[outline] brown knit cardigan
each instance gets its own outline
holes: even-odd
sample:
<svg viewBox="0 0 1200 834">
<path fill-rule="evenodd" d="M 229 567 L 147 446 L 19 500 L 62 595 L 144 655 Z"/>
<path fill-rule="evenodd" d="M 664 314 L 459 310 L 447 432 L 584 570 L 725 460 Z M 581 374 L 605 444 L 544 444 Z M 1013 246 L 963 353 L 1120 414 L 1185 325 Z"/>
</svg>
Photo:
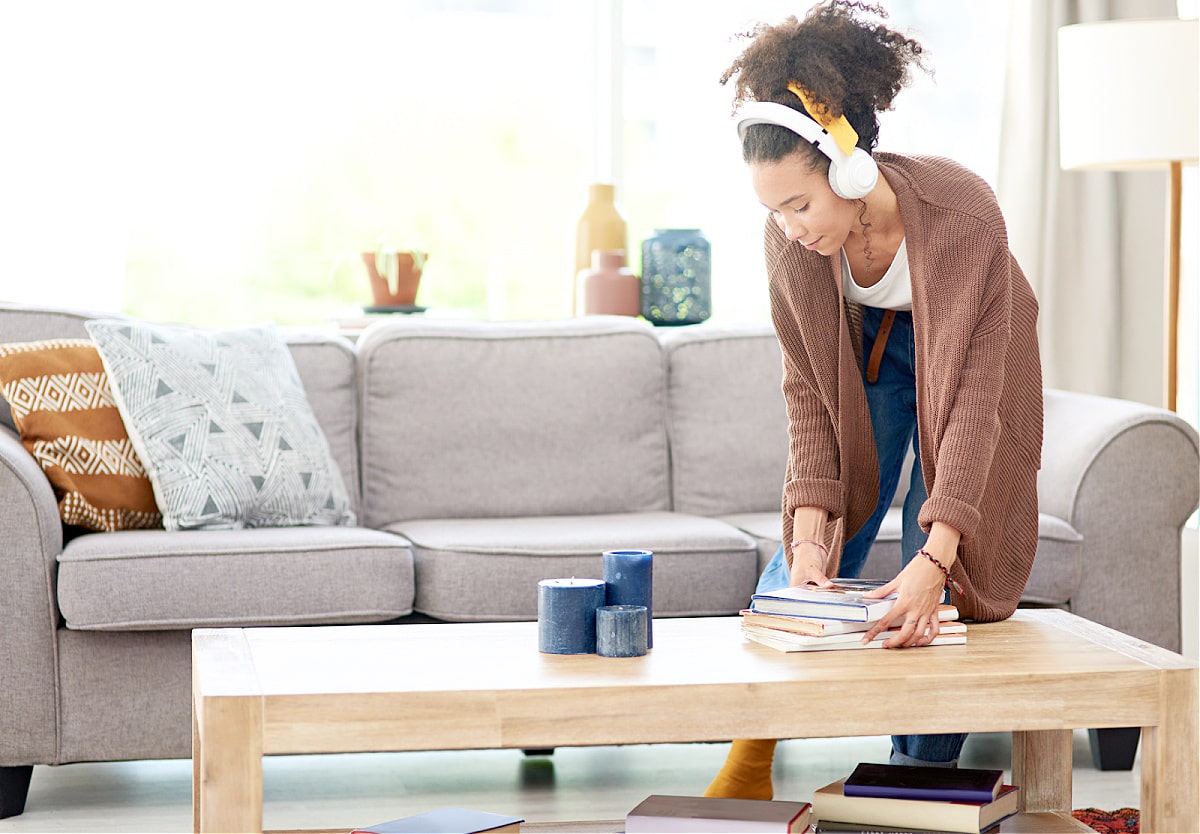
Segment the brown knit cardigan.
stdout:
<svg viewBox="0 0 1200 834">
<path fill-rule="evenodd" d="M 918 421 L 922 471 L 929 496 L 918 517 L 925 531 L 941 520 L 962 534 L 952 574 L 965 591 L 951 596 L 964 618 L 988 621 L 1006 618 L 1014 611 L 1028 579 L 1038 540 L 1037 472 L 1041 457 L 1043 397 L 1036 327 L 1037 301 L 1008 246 L 1003 217 L 987 183 L 956 163 L 939 158 L 876 153 L 881 172 L 898 197 L 911 273 Z M 790 424 L 790 452 L 783 498 L 783 541 L 791 541 L 794 510 L 802 506 L 821 507 L 831 513 L 826 539 L 834 553 L 867 521 L 878 501 L 879 469 L 862 374 L 862 306 L 843 299 L 841 257 L 824 257 L 789 241 L 769 218 L 764 242 L 773 320 L 784 358 L 783 388 Z"/>
</svg>

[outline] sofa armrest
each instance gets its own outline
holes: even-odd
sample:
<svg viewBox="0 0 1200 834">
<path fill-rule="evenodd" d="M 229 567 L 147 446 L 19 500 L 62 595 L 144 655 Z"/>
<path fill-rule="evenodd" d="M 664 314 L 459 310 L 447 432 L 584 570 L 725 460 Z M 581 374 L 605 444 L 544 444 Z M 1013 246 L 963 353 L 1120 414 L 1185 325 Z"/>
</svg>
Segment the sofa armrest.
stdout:
<svg viewBox="0 0 1200 834">
<path fill-rule="evenodd" d="M 12 430 L 0 425 L 0 600 L 0 694 L 4 707 L 0 712 L 0 766 L 56 762 L 57 750 L 57 694 L 56 631 L 59 621 L 55 588 L 57 558 L 63 547 L 62 528 L 53 491 L 43 472 Z"/>
<path fill-rule="evenodd" d="M 1131 401 L 1046 389 L 1045 394 L 1045 430 L 1042 469 L 1038 478 L 1040 510 L 1068 521 L 1083 537 L 1083 576 L 1077 593 L 1070 599 L 1070 609 L 1076 614 L 1176 652 L 1181 645 L 1180 576 L 1182 526 L 1200 503 L 1200 443 L 1195 429 L 1172 412 Z"/>
</svg>

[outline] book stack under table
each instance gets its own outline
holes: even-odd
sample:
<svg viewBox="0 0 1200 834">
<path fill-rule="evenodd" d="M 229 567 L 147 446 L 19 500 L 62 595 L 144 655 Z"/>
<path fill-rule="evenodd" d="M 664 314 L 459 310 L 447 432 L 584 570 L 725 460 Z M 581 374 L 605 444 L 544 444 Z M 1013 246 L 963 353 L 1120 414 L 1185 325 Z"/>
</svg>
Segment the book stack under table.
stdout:
<svg viewBox="0 0 1200 834">
<path fill-rule="evenodd" d="M 958 832 L 969 834 L 997 830 L 1001 821 L 1018 813 L 1020 787 L 1003 784 L 1003 772 L 999 770 L 923 767 L 862 763 L 850 777 L 836 781 L 816 791 L 813 798 L 813 814 L 817 819 L 817 832 L 884 831 Z"/>
<path fill-rule="evenodd" d="M 880 599 L 868 599 L 863 596 L 864 592 L 884 585 L 882 581 L 843 579 L 838 578 L 830 589 L 813 586 L 791 587 L 754 595 L 750 608 L 741 612 L 743 634 L 749 640 L 786 652 L 880 648 L 901 629 L 895 628 L 882 631 L 871 641 L 863 643 L 864 633 L 885 617 L 896 602 L 896 594 Z M 957 621 L 958 611 L 953 605 L 943 604 L 938 609 L 939 633 L 927 646 L 965 644 L 967 637 L 965 624 Z"/>
<path fill-rule="evenodd" d="M 660 795 L 651 795 L 626 815 L 624 834 L 803 834 L 810 831 L 811 802 Z"/>
</svg>

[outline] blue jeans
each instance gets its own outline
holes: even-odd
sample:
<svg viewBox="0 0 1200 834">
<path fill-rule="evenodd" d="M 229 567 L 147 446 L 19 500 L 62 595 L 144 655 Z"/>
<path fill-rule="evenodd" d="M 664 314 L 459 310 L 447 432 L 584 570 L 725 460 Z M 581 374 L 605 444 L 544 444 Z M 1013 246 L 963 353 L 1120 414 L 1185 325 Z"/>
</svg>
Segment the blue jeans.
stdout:
<svg viewBox="0 0 1200 834">
<path fill-rule="evenodd" d="M 921 469 L 917 424 L 915 374 L 915 353 L 911 313 L 897 311 L 880 365 L 877 381 L 865 385 L 880 469 L 880 492 L 876 509 L 864 525 L 844 546 L 838 574 L 845 578 L 855 578 L 860 575 L 898 485 L 908 446 L 911 442 L 915 457 L 902 515 L 902 559 L 905 566 L 925 543 L 926 536 L 917 523 L 918 513 L 928 496 Z M 965 734 L 893 736 L 892 764 L 926 764 L 955 762 L 966 738 Z M 782 545 L 761 574 L 756 591 L 763 592 L 789 586 L 791 580 Z M 884 310 L 864 306 L 863 352 L 865 364 L 870 355 Z"/>
</svg>

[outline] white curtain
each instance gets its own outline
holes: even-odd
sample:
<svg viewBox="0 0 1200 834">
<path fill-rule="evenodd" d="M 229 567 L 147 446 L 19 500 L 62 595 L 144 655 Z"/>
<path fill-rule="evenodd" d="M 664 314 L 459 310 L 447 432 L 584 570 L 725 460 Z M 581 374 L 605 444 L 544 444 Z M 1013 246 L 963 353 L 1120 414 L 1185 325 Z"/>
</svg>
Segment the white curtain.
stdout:
<svg viewBox="0 0 1200 834">
<path fill-rule="evenodd" d="M 1120 18 L 1174 17 L 1175 0 L 1011 0 L 1012 8 L 997 190 L 1007 223 L 1012 248 L 1037 293 L 1041 308 L 1039 327 L 1045 385 L 1052 387 L 1124 398 L 1163 405 L 1163 299 L 1167 173 L 1062 172 L 1058 161 L 1057 28 L 1068 24 Z M 1112 115 L 1152 122 L 1153 114 L 1136 112 L 1136 102 L 1113 102 Z"/>
</svg>

